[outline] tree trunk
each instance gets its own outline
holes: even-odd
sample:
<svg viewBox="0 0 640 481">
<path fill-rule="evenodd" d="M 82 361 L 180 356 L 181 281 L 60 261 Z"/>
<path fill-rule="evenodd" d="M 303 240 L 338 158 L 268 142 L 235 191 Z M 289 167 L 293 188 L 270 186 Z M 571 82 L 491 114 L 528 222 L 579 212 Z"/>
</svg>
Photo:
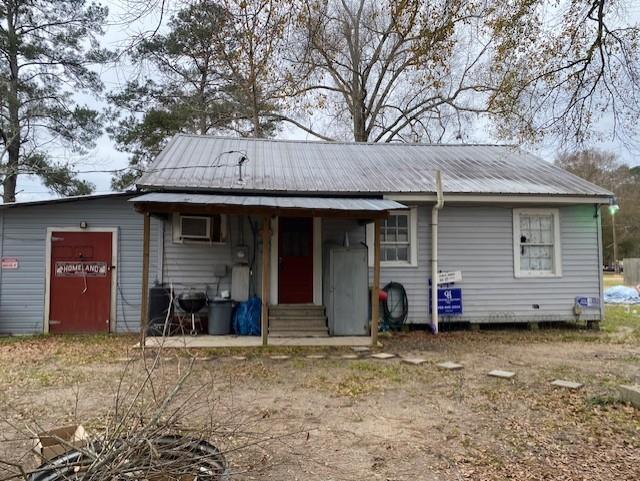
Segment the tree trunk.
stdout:
<svg viewBox="0 0 640 481">
<path fill-rule="evenodd" d="M 9 83 L 8 100 L 9 126 L 6 138 L 8 159 L 7 166 L 7 173 L 3 181 L 3 203 L 10 203 L 15 202 L 17 180 L 20 157 L 21 134 L 20 129 L 19 111 L 20 107 L 18 92 L 18 77 L 19 73 L 18 64 L 18 48 L 15 28 L 15 24 L 17 13 L 12 7 L 12 3 L 8 1 L 7 8 L 7 28 L 8 38 L 9 66 L 10 74 Z"/>
<path fill-rule="evenodd" d="M 258 96 L 256 90 L 255 79 L 252 84 L 252 111 L 253 133 L 254 138 L 262 138 L 262 132 L 260 122 L 258 102 Z"/>
</svg>

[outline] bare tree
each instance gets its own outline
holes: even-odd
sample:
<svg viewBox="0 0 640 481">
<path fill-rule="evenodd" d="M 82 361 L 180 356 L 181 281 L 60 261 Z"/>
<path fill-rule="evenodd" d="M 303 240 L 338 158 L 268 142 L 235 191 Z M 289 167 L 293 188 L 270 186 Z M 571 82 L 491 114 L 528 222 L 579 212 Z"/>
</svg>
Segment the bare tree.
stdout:
<svg viewBox="0 0 640 481">
<path fill-rule="evenodd" d="M 369 0 L 337 1 L 307 0 L 301 18 L 302 48 L 295 60 L 309 70 L 306 84 L 296 93 L 307 93 L 318 107 L 325 107 L 336 120 L 349 125 L 348 131 L 355 141 L 393 141 L 417 137 L 432 141 L 441 139 L 449 126 L 455 126 L 460 136 L 464 114 L 487 110 L 479 100 L 494 89 L 480 73 L 489 45 L 477 37 L 485 7 L 467 0 L 439 1 L 413 0 L 389 0 L 374 2 Z M 305 127 L 306 132 L 316 135 L 321 133 Z"/>
<path fill-rule="evenodd" d="M 296 8 L 290 3 L 280 0 L 220 0 L 219 4 L 228 12 L 228 20 L 224 30 L 219 31 L 218 45 L 223 47 L 219 53 L 228 71 L 227 79 L 234 89 L 234 96 L 237 100 L 237 120 L 248 120 L 252 128 L 250 135 L 260 137 L 270 134 L 274 128 L 273 122 L 280 120 L 280 110 L 288 87 L 294 78 L 292 66 L 285 63 L 284 56 L 287 46 L 289 27 Z"/>
<path fill-rule="evenodd" d="M 640 246 L 637 241 L 640 236 L 640 177 L 636 171 L 620 161 L 614 153 L 595 149 L 582 150 L 563 153 L 556 158 L 555 164 L 589 181 L 606 188 L 615 193 L 620 209 L 617 213 L 605 208 L 602 209 L 602 231 L 604 258 L 609 263 L 613 263 L 615 259 L 613 246 L 614 242 L 613 229 L 615 225 L 617 237 L 616 241 L 619 252 L 619 258 L 626 257 L 637 257 L 640 253 Z"/>
<path fill-rule="evenodd" d="M 640 28 L 630 9 L 634 2 L 622 0 L 569 0 L 555 5 L 551 2 L 521 0 L 514 2 L 497 2 L 491 13 L 491 25 L 496 48 L 491 71 L 507 80 L 490 101 L 503 113 L 500 133 L 505 137 L 516 137 L 527 140 L 537 140 L 544 136 L 552 136 L 565 145 L 580 144 L 606 133 L 610 137 L 629 142 L 636 136 L 637 123 L 640 118 Z"/>
</svg>

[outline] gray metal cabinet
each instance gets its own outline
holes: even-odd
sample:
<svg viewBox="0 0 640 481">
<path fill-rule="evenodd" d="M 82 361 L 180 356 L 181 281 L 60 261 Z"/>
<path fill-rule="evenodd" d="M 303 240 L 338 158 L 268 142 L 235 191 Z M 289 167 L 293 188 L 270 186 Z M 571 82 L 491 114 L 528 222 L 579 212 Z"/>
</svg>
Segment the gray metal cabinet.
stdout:
<svg viewBox="0 0 640 481">
<path fill-rule="evenodd" d="M 368 335 L 368 282 L 367 249 L 360 247 L 327 246 L 325 252 L 324 281 L 325 291 L 324 296 L 327 312 L 330 335 L 340 336 L 355 335 Z"/>
</svg>

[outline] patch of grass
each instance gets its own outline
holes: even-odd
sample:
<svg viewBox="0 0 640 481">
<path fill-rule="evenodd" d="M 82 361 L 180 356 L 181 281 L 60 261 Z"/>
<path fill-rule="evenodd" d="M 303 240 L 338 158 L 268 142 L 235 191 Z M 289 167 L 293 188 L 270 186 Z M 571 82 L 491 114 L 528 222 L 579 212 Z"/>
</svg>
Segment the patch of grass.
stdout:
<svg viewBox="0 0 640 481">
<path fill-rule="evenodd" d="M 42 388 L 58 386 L 67 386 L 76 384 L 87 381 L 87 375 L 80 370 L 71 368 L 61 370 L 51 366 L 43 365 L 34 365 L 25 367 L 19 369 L 5 370 L 0 378 L 0 384 L 9 385 L 15 388 L 16 387 Z"/>
<path fill-rule="evenodd" d="M 620 274 L 606 273 L 603 276 L 603 281 L 604 287 L 605 289 L 616 285 L 622 285 L 624 284 L 624 280 L 623 275 Z"/>
<path fill-rule="evenodd" d="M 352 362 L 349 366 L 351 370 L 366 373 L 366 375 L 370 377 L 372 376 L 378 379 L 394 382 L 401 382 L 405 380 L 406 370 L 404 366 L 394 363 L 383 363 L 376 361 L 363 360 Z"/>
<path fill-rule="evenodd" d="M 632 341 L 630 342 L 640 341 L 640 306 L 606 306 L 605 319 L 601 324 L 601 330 L 609 335 L 610 338 L 619 341 Z"/>
<path fill-rule="evenodd" d="M 400 384 L 407 381 L 410 377 L 406 367 L 395 363 L 387 363 L 375 361 L 362 360 L 350 362 L 345 369 L 339 369 L 340 366 L 334 366 L 331 377 L 321 373 L 310 378 L 304 383 L 304 387 L 319 389 L 340 396 L 355 398 L 377 391 L 382 390 L 393 384 Z"/>
<path fill-rule="evenodd" d="M 588 397 L 585 402 L 588 407 L 593 407 L 597 406 L 601 407 L 605 406 L 614 405 L 620 403 L 618 398 L 610 394 L 596 394 Z"/>
</svg>

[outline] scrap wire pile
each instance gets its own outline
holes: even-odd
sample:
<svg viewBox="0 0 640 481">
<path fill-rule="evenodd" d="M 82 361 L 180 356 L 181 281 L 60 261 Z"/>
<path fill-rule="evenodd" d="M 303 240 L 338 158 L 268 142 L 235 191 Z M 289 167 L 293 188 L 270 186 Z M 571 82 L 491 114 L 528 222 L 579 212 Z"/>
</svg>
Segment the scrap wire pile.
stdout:
<svg viewBox="0 0 640 481">
<path fill-rule="evenodd" d="M 28 481 L 56 481 L 71 480 L 75 481 L 136 480 L 163 481 L 222 481 L 229 478 L 225 458 L 217 448 L 208 442 L 178 435 L 165 435 L 158 437 L 133 437 L 104 443 L 94 442 L 86 448 L 71 451 L 44 464 L 28 475 Z"/>
</svg>

